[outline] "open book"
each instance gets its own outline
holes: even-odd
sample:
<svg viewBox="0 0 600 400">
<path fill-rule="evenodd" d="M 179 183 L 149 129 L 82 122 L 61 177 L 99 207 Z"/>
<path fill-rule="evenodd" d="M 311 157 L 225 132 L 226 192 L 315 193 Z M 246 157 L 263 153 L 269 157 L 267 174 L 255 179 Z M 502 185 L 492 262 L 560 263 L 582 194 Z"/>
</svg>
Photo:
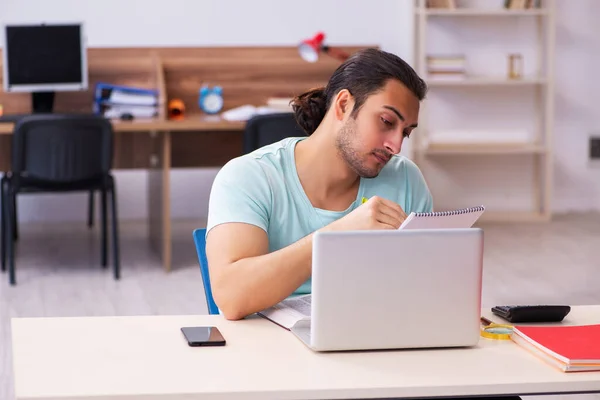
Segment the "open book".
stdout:
<svg viewBox="0 0 600 400">
<path fill-rule="evenodd" d="M 310 321 L 311 309 L 311 294 L 286 299 L 274 306 L 258 313 L 261 316 L 290 331 L 299 321 Z"/>
<path fill-rule="evenodd" d="M 470 228 L 479 218 L 485 210 L 485 206 L 477 206 L 449 211 L 431 212 L 416 213 L 412 212 L 408 216 L 398 229 L 441 229 L 464 228 Z"/>
</svg>

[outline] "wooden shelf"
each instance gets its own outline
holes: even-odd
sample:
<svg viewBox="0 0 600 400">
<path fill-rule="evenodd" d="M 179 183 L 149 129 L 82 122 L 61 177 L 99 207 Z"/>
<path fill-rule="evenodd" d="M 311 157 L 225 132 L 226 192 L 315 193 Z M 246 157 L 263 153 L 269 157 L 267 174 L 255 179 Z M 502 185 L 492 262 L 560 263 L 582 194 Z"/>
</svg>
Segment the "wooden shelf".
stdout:
<svg viewBox="0 0 600 400">
<path fill-rule="evenodd" d="M 492 155 L 495 154 L 502 154 L 506 155 L 515 154 L 544 154 L 546 150 L 545 146 L 534 144 L 478 144 L 430 144 L 420 150 L 424 155 L 444 155 L 459 154 L 464 155 L 473 154 L 471 155 L 484 154 Z"/>
<path fill-rule="evenodd" d="M 554 68 L 556 0 L 542 0 L 540 8 L 518 9 L 505 9 L 502 1 L 487 8 L 483 6 L 440 8 L 428 8 L 429 0 L 414 0 L 415 68 L 431 90 L 432 100 L 423 103 L 419 126 L 420 134 L 416 135 L 412 146 L 415 162 L 423 167 L 425 179 L 431 178 L 431 190 L 447 174 L 463 174 L 467 168 L 482 168 L 482 176 L 469 184 L 486 197 L 487 186 L 506 186 L 506 191 L 526 191 L 533 207 L 526 212 L 490 212 L 496 203 L 501 208 L 502 200 L 489 198 L 488 209 L 481 218 L 485 221 L 548 221 L 552 215 L 553 161 Z M 506 114 L 524 120 L 514 125 L 524 127 L 532 136 L 492 136 L 488 144 L 483 136 L 438 136 L 433 134 L 431 124 L 435 120 L 435 129 L 442 131 L 450 128 L 446 120 L 455 121 L 473 116 L 473 125 L 485 130 L 495 128 L 495 118 L 501 118 Z M 431 56 L 446 54 L 448 63 L 440 62 L 439 67 L 459 65 L 463 57 L 469 73 L 462 77 L 445 76 L 428 73 L 432 64 Z M 525 75 L 520 79 L 508 79 L 508 66 L 491 65 L 503 59 L 508 61 L 508 55 L 513 52 L 527 55 Z M 490 177 L 500 175 L 503 161 L 507 163 L 522 162 L 528 170 L 518 177 L 508 176 L 504 179 L 484 179 L 488 173 Z M 537 32 L 527 43 L 528 49 L 513 46 L 521 45 L 521 38 L 512 33 L 516 20 Z M 481 45 L 485 45 L 488 40 L 494 51 L 487 60 L 473 53 Z M 481 33 L 482 41 L 465 41 L 463 37 L 476 37 Z M 512 179 L 523 181 L 524 185 L 512 185 Z M 449 163 L 452 167 L 444 172 L 444 163 Z M 496 30 L 503 28 L 507 33 L 506 37 Z M 520 106 L 523 102 L 523 112 L 513 112 Z M 468 197 L 471 191 L 465 190 L 464 197 Z M 489 62 L 489 68 L 479 62 Z M 447 4 L 461 3 L 454 0 Z M 473 108 L 468 100 L 472 97 Z"/>
<path fill-rule="evenodd" d="M 513 80 L 500 77 L 466 77 L 462 80 L 453 80 L 433 79 L 429 78 L 427 81 L 428 86 L 433 87 L 444 87 L 467 86 L 526 86 L 543 85 L 547 83 L 547 80 L 543 78 L 533 78 L 515 79 Z"/>
<path fill-rule="evenodd" d="M 523 16 L 543 16 L 548 15 L 548 11 L 545 9 L 529 9 L 519 10 L 497 9 L 458 8 L 454 9 L 421 9 L 417 9 L 417 13 L 430 16 L 458 16 L 462 17 L 475 16 L 479 17 L 483 16 L 500 17 Z"/>
</svg>

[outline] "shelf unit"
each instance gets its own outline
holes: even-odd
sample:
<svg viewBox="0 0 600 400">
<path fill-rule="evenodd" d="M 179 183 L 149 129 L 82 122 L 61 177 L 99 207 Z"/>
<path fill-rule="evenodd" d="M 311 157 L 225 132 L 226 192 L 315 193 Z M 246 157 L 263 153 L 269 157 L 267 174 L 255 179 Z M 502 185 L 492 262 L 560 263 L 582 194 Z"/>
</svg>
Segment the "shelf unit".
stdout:
<svg viewBox="0 0 600 400">
<path fill-rule="evenodd" d="M 499 207 L 487 207 L 481 220 L 502 221 L 548 221 L 552 217 L 551 204 L 553 173 L 552 126 L 554 82 L 553 71 L 555 26 L 554 21 L 554 0 L 543 0 L 538 8 L 516 10 L 503 8 L 504 1 L 496 0 L 497 8 L 489 8 L 490 0 L 483 1 L 484 8 L 473 4 L 477 0 L 465 1 L 456 0 L 456 6 L 451 8 L 427 8 L 427 0 L 415 0 L 414 15 L 415 37 L 415 66 L 417 71 L 426 81 L 429 87 L 428 99 L 442 93 L 460 96 L 464 102 L 475 91 L 477 95 L 492 99 L 501 91 L 512 101 L 523 101 L 521 91 L 528 91 L 535 102 L 533 106 L 535 110 L 529 117 L 532 126 L 530 139 L 514 142 L 475 140 L 471 142 L 434 142 L 431 138 L 434 124 L 440 130 L 440 121 L 437 117 L 435 108 L 427 98 L 422 104 L 418 132 L 412 144 L 412 156 L 430 182 L 442 178 L 435 172 L 428 172 L 427 166 L 433 163 L 440 169 L 450 159 L 473 163 L 484 172 L 489 171 L 477 163 L 501 159 L 510 164 L 515 157 L 528 157 L 531 167 L 530 176 L 531 207 L 524 209 L 503 209 Z M 524 74 L 520 79 L 509 79 L 507 74 L 486 74 L 487 71 L 468 71 L 462 79 L 437 79 L 428 76 L 428 55 L 456 55 L 456 48 L 446 54 L 431 51 L 428 46 L 429 34 L 432 25 L 440 21 L 448 26 L 448 21 L 460 24 L 461 29 L 473 22 L 482 33 L 492 20 L 495 27 L 511 18 L 529 19 L 535 26 L 536 44 L 533 52 L 537 67 L 532 73 Z M 490 189 L 489 185 L 497 185 L 496 180 L 485 180 L 476 189 L 485 193 Z M 491 51 L 497 51 L 493 37 L 486 36 L 490 41 Z M 468 58 L 468 47 L 458 50 Z M 430 183 L 435 196 L 436 188 L 435 183 Z M 469 197 L 464 202 L 475 205 Z M 494 122 L 490 120 L 489 126 L 494 129 Z M 468 110 L 458 110 L 468 116 Z M 506 194 L 512 189 L 507 186 Z"/>
</svg>

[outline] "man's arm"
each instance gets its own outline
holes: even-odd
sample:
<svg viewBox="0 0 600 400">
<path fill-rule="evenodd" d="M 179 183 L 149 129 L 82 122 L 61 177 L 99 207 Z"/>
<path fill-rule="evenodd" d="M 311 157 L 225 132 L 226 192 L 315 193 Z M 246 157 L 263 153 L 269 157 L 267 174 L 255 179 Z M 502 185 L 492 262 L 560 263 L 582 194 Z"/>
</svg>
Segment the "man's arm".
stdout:
<svg viewBox="0 0 600 400">
<path fill-rule="evenodd" d="M 232 320 L 241 319 L 248 315 L 265 309 L 283 300 L 310 277 L 312 256 L 312 234 L 280 250 L 268 253 L 268 238 L 265 231 L 254 225 L 243 223 L 227 223 L 213 227 L 207 236 L 206 248 L 211 280 L 211 287 L 215 301 L 226 318 Z"/>
<path fill-rule="evenodd" d="M 312 275 L 312 251 L 313 233 L 282 249 L 270 253 L 267 231 L 270 221 L 273 200 L 269 180 L 259 163 L 249 158 L 238 158 L 227 163 L 218 174 L 211 189 L 207 226 L 206 249 L 211 279 L 211 287 L 216 304 L 227 319 L 239 319 L 272 306 L 288 297 Z M 376 229 L 380 228 L 397 229 L 402 222 L 404 214 L 399 205 L 375 197 L 356 210 L 329 225 L 321 230 Z"/>
<path fill-rule="evenodd" d="M 234 222 L 217 225 L 211 229 L 207 236 L 207 257 L 210 269 L 212 290 L 215 301 L 227 319 L 237 320 L 270 307 L 287 298 L 290 294 L 310 277 L 312 270 L 312 255 L 313 233 L 282 249 L 269 253 L 268 238 L 264 230 L 254 225 Z M 375 229 L 397 229 L 406 216 L 400 206 L 393 202 L 375 196 L 366 203 L 342 218 L 324 227 L 319 231 L 336 231 Z"/>
</svg>

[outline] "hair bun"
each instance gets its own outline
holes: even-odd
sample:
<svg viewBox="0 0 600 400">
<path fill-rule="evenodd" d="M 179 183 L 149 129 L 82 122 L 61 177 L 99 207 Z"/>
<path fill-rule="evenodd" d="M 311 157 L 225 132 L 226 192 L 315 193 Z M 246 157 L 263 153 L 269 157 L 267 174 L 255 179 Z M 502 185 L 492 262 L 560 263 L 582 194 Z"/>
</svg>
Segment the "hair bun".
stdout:
<svg viewBox="0 0 600 400">
<path fill-rule="evenodd" d="M 321 87 L 313 89 L 298 96 L 293 99 L 291 104 L 294 111 L 296 120 L 299 126 L 309 135 L 315 131 L 323 119 L 326 113 L 326 101 L 325 88 Z"/>
</svg>

